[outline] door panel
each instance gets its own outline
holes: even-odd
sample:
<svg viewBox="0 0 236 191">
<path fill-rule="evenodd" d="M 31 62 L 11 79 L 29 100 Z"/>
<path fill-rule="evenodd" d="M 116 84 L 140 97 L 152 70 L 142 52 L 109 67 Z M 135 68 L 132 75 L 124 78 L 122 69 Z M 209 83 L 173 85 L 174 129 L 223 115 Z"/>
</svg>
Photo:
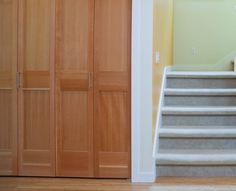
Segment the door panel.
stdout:
<svg viewBox="0 0 236 191">
<path fill-rule="evenodd" d="M 17 57 L 17 0 L 0 0 L 0 64 L 0 175 L 17 175 L 17 118 L 16 114 L 17 108 L 17 96 L 16 83 Z"/>
<path fill-rule="evenodd" d="M 21 81 L 19 91 L 19 154 L 19 174 L 26 176 L 51 176 L 55 175 L 55 145 L 53 119 L 53 82 L 53 68 L 50 63 L 52 54 L 50 51 L 52 46 L 50 42 L 51 34 L 51 16 L 53 8 L 53 1 L 47 0 L 20 0 L 19 12 L 20 19 L 19 24 L 20 28 L 19 33 L 19 63 L 20 79 Z"/>
<path fill-rule="evenodd" d="M 24 134 L 24 149 L 29 150 L 38 150 L 49 150 L 50 148 L 49 147 L 50 143 L 49 141 L 50 139 L 49 134 L 50 136 L 49 122 L 50 118 L 49 117 L 49 108 L 44 106 L 49 105 L 50 101 L 49 100 L 49 93 L 46 91 L 25 91 L 24 94 L 24 127 L 25 127 Z M 42 142 L 42 137 L 44 137 L 44 139 Z"/>
<path fill-rule="evenodd" d="M 64 91 L 62 94 L 62 99 L 61 99 L 63 111 L 62 112 L 62 120 L 64 123 L 63 125 L 68 128 L 64 130 L 64 134 L 63 141 L 64 139 L 63 149 L 66 150 L 70 150 L 70 149 L 74 150 L 87 151 L 88 149 L 88 144 L 87 139 L 88 133 L 88 129 L 83 127 L 87 127 L 87 116 L 86 116 L 88 112 L 87 110 L 88 104 L 88 97 L 87 92 L 74 92 Z M 78 115 L 70 115 L 72 111 L 72 113 L 78 112 Z"/>
<path fill-rule="evenodd" d="M 57 67 L 56 72 L 56 92 L 57 90 L 56 104 L 57 142 L 57 176 L 64 176 L 93 177 L 93 94 L 92 83 L 93 61 L 93 33 L 92 29 L 93 25 L 93 0 L 57 0 L 56 11 L 56 32 L 57 36 L 56 43 L 56 63 Z"/>
<path fill-rule="evenodd" d="M 50 53 L 49 48 L 50 48 L 49 44 L 50 34 L 50 0 L 23 0 L 24 18 L 24 69 L 27 71 L 49 71 L 49 59 Z"/>
<path fill-rule="evenodd" d="M 130 54 L 131 43 L 130 39 L 131 31 L 131 0 L 95 0 L 95 6 L 94 51 L 94 73 L 95 77 L 94 82 L 94 89 L 95 93 L 94 97 L 95 103 L 94 124 L 95 128 L 95 138 L 94 142 L 95 148 L 95 176 L 102 178 L 130 178 L 130 131 L 131 127 L 130 120 L 130 67 L 131 63 Z"/>
<path fill-rule="evenodd" d="M 89 67 L 88 62 L 89 57 L 88 56 L 91 47 L 89 47 L 89 39 L 91 34 L 90 31 L 90 25 L 92 24 L 90 21 L 92 17 L 92 13 L 90 9 L 92 1 L 90 0 L 58 0 L 57 8 L 57 26 L 61 28 L 59 29 L 58 33 L 61 37 L 61 59 L 60 66 L 61 70 L 66 71 L 73 71 L 73 70 L 81 72 L 87 72 Z"/>
</svg>

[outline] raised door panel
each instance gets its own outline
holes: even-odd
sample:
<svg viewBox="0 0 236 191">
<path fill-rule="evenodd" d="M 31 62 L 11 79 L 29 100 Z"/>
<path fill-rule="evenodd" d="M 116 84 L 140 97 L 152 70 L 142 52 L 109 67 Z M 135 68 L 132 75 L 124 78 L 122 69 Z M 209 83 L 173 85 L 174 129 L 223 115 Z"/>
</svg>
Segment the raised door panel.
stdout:
<svg viewBox="0 0 236 191">
<path fill-rule="evenodd" d="M 54 1 L 48 0 L 20 0 L 19 9 L 19 70 L 20 74 L 19 103 L 19 174 L 26 176 L 51 176 L 55 175 L 55 158 L 54 119 L 53 110 L 54 106 L 53 75 L 53 63 L 52 61 L 53 53 L 51 52 L 53 44 L 53 36 L 51 32 L 53 29 L 53 16 Z"/>
<path fill-rule="evenodd" d="M 95 103 L 94 122 L 95 130 L 94 134 L 95 156 L 95 176 L 101 178 L 130 178 L 130 133 L 131 129 L 130 118 L 130 69 L 131 61 L 130 57 L 131 41 L 131 0 L 95 0 L 95 16 L 94 39 L 94 89 L 95 93 L 94 97 Z"/>
<path fill-rule="evenodd" d="M 17 175 L 17 118 L 16 114 L 17 108 L 17 96 L 16 83 L 17 57 L 17 0 L 0 0 L 0 64 L 0 175 Z"/>
<path fill-rule="evenodd" d="M 57 176 L 82 177 L 93 177 L 93 92 L 92 85 L 93 57 L 93 36 L 92 32 L 93 20 L 93 0 L 57 0 L 56 11 L 56 79 L 56 112 L 57 140 Z"/>
</svg>

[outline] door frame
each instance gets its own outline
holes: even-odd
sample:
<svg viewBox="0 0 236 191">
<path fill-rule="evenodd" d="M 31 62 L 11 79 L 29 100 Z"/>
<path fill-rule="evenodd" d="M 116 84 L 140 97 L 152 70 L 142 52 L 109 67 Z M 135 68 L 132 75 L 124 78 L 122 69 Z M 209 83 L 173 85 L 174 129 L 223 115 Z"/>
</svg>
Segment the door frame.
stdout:
<svg viewBox="0 0 236 191">
<path fill-rule="evenodd" d="M 131 128 L 131 137 L 132 141 L 131 145 L 132 151 L 131 150 L 132 165 L 131 175 L 132 182 L 154 182 L 156 177 L 155 168 L 155 161 L 152 155 L 152 149 L 153 145 L 152 136 L 152 60 L 153 38 L 153 0 L 132 0 L 132 50 L 131 73 L 132 76 L 131 81 Z"/>
</svg>

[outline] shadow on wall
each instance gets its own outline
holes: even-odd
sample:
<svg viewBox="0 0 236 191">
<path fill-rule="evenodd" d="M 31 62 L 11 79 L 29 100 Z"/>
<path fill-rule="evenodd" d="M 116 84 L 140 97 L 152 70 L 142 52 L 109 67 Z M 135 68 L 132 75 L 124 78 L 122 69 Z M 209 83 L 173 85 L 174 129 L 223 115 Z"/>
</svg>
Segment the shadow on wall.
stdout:
<svg viewBox="0 0 236 191">
<path fill-rule="evenodd" d="M 210 65 L 202 65 L 200 64 L 196 66 L 192 65 L 182 65 L 178 66 L 178 65 L 173 66 L 173 70 L 180 71 L 184 71 L 182 70 L 189 71 L 193 70 L 196 71 L 203 71 L 201 70 L 208 71 L 223 71 L 228 70 L 226 71 L 231 71 L 235 70 L 234 65 L 234 60 L 236 56 L 236 50 L 234 50 L 224 57 L 219 60 L 214 64 Z"/>
<path fill-rule="evenodd" d="M 162 76 L 164 71 L 164 67 L 172 65 L 173 61 L 173 6 L 174 0 L 154 0 L 154 25 L 153 32 L 154 36 L 153 37 L 153 129 L 155 129 L 155 127 L 157 112 L 159 97 L 161 86 Z M 156 60 L 156 52 L 158 51 L 160 55 L 160 61 L 157 65 Z"/>
</svg>

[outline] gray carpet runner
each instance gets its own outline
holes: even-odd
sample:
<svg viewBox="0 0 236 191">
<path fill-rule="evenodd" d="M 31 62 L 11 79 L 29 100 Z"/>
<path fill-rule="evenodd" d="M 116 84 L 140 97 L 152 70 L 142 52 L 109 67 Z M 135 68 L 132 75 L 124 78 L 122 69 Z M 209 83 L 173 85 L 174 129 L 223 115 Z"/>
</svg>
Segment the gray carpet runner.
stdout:
<svg viewBox="0 0 236 191">
<path fill-rule="evenodd" d="M 187 176 L 196 177 L 201 176 L 205 177 L 224 176 L 236 176 L 236 75 L 233 73 L 211 73 L 189 72 L 173 72 L 169 71 L 167 74 L 164 95 L 163 106 L 161 109 L 161 124 L 158 133 L 158 146 L 156 158 L 157 170 L 157 176 Z"/>
</svg>

